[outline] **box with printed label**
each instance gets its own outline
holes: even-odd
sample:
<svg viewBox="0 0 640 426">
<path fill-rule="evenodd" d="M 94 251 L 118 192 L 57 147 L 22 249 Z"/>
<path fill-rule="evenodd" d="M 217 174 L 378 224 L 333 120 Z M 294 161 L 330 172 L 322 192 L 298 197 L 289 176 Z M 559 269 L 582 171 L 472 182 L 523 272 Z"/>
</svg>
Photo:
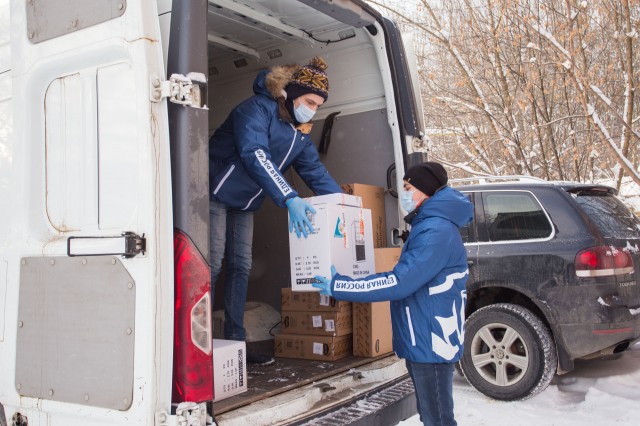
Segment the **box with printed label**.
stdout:
<svg viewBox="0 0 640 426">
<path fill-rule="evenodd" d="M 352 311 L 349 309 L 344 311 L 332 312 L 291 311 L 283 310 L 281 316 L 281 326 L 282 333 L 289 334 L 304 334 L 334 336 L 340 336 L 352 333 Z"/>
<path fill-rule="evenodd" d="M 343 205 L 355 207 L 363 207 L 362 203 L 363 203 L 362 197 L 357 194 L 349 193 L 335 193 L 318 196 L 306 197 L 304 200 L 311 204 L 327 204 L 325 203 Z"/>
<path fill-rule="evenodd" d="M 228 340 L 213 339 L 213 361 L 214 383 L 214 402 L 242 393 L 247 391 L 246 346 L 245 342 Z"/>
<path fill-rule="evenodd" d="M 384 302 L 364 303 L 353 303 L 353 354 L 356 356 L 369 357 L 373 357 L 392 352 L 392 334 L 390 308 L 390 303 L 387 301 Z M 374 250 L 375 262 L 375 273 L 391 271 L 399 260 L 401 248 L 378 248 Z"/>
<path fill-rule="evenodd" d="M 362 199 L 362 207 L 371 210 L 372 220 L 373 236 L 374 248 L 386 247 L 387 243 L 385 204 L 385 189 L 382 187 L 358 183 L 342 184 L 341 187 L 347 194 L 358 196 Z"/>
<path fill-rule="evenodd" d="M 322 295 L 316 291 L 298 291 L 294 292 L 289 288 L 281 288 L 281 306 L 282 310 L 299 311 L 327 311 L 334 312 L 347 310 L 351 311 L 351 302 L 345 301 L 339 301 L 330 296 Z"/>
<path fill-rule="evenodd" d="M 275 357 L 303 359 L 326 361 L 334 361 L 345 357 L 351 354 L 352 350 L 352 335 L 336 336 L 337 337 L 327 336 L 301 335 L 282 334 L 275 335 Z"/>
<path fill-rule="evenodd" d="M 363 277 L 372 273 L 374 269 L 373 246 L 373 241 L 370 210 L 361 208 L 330 203 L 321 203 L 326 196 L 313 197 L 318 204 L 313 204 L 317 213 L 308 215 L 315 231 L 306 238 L 302 237 L 298 238 L 294 232 L 289 234 L 291 285 L 292 291 L 318 291 L 312 285 L 317 275 L 329 278 L 331 274 L 331 265 L 334 265 L 339 273 L 357 278 Z"/>
</svg>

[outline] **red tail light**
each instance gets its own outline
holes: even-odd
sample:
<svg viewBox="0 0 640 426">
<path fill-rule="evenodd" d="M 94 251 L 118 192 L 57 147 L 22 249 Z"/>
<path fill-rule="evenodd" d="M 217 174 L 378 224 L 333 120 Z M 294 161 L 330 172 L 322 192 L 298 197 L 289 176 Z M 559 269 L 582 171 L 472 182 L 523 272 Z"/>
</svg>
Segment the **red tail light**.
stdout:
<svg viewBox="0 0 640 426">
<path fill-rule="evenodd" d="M 579 252 L 576 256 L 575 261 L 576 275 L 579 277 L 594 277 L 609 276 L 625 274 L 634 272 L 634 268 L 633 259 L 629 253 L 621 248 L 610 246 L 600 246 L 586 249 Z"/>
<path fill-rule="evenodd" d="M 174 339 L 173 398 L 173 404 L 188 401 L 197 403 L 213 400 L 213 372 L 210 283 L 210 270 L 208 264 L 188 237 L 180 231 L 174 230 L 175 298 Z"/>
</svg>

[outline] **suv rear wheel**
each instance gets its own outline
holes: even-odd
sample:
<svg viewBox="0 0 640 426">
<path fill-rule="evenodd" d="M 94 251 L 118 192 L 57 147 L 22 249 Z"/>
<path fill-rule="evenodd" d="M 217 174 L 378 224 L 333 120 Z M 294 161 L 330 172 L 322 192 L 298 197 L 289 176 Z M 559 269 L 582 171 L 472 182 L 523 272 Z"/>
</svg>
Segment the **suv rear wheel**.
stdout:
<svg viewBox="0 0 640 426">
<path fill-rule="evenodd" d="M 470 316 L 465 325 L 465 343 L 461 366 L 465 376 L 471 385 L 484 394 L 495 399 L 508 401 L 530 398 L 545 389 L 553 377 L 557 366 L 557 358 L 554 342 L 548 329 L 538 317 L 529 310 L 521 306 L 512 304 L 493 304 L 480 309 Z"/>
</svg>

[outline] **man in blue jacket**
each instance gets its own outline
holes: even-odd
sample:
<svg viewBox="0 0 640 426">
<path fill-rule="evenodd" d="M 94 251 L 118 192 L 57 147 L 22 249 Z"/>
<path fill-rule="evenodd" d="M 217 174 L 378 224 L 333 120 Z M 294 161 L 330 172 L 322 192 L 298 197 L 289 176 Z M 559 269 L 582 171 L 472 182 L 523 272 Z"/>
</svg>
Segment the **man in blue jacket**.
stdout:
<svg viewBox="0 0 640 426">
<path fill-rule="evenodd" d="M 214 133 L 209 142 L 210 170 L 210 243 L 211 285 L 213 286 L 221 270 L 223 257 L 226 262 L 224 295 L 225 317 L 224 336 L 230 340 L 246 340 L 246 335 L 243 320 L 252 255 L 253 214 L 268 195 L 279 207 L 288 207 L 290 219 L 289 228 L 299 237 L 313 231 L 306 211 L 315 212 L 314 208 L 299 197 L 295 190 L 282 175 L 292 166 L 311 190 L 320 195 L 342 191 L 320 160 L 315 146 L 308 135 L 311 129 L 310 121 L 318 108 L 327 100 L 329 88 L 325 62 L 321 57 L 316 57 L 306 66 L 277 66 L 259 73 L 253 84 L 254 95 L 235 107 L 224 122 Z M 247 361 L 251 363 L 268 364 L 274 362 L 272 357 L 247 350 Z"/>
<path fill-rule="evenodd" d="M 372 302 L 390 300 L 394 350 L 399 357 L 404 358 L 415 388 L 420 419 L 427 425 L 456 425 L 453 410 L 452 385 L 454 365 L 461 357 L 463 349 L 466 294 L 465 285 L 468 275 L 466 251 L 458 229 L 472 220 L 473 208 L 469 200 L 461 193 L 447 185 L 448 179 L 446 171 L 440 163 L 426 162 L 408 169 L 404 177 L 404 190 L 401 195 L 402 206 L 409 214 L 404 218 L 412 227 L 403 247 L 399 261 L 392 271 L 356 279 L 336 273 L 331 280 L 316 276 L 317 282 L 314 286 L 321 289 L 321 293 L 331 295 L 336 299 L 357 302 Z"/>
</svg>

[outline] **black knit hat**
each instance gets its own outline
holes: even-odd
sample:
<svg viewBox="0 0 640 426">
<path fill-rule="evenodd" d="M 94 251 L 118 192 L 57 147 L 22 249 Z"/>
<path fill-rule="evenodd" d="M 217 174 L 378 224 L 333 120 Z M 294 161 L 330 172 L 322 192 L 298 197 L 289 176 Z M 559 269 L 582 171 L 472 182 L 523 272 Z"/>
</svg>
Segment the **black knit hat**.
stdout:
<svg viewBox="0 0 640 426">
<path fill-rule="evenodd" d="M 325 72 L 327 65 L 323 58 L 316 56 L 307 65 L 303 66 L 296 71 L 284 89 L 287 94 L 287 99 L 291 101 L 304 94 L 313 93 L 322 97 L 326 101 L 328 97 L 329 85 L 327 74 Z"/>
<path fill-rule="evenodd" d="M 429 161 L 409 168 L 406 172 L 403 179 L 428 196 L 433 196 L 435 192 L 445 186 L 448 181 L 448 176 L 446 171 L 440 163 Z"/>
</svg>

